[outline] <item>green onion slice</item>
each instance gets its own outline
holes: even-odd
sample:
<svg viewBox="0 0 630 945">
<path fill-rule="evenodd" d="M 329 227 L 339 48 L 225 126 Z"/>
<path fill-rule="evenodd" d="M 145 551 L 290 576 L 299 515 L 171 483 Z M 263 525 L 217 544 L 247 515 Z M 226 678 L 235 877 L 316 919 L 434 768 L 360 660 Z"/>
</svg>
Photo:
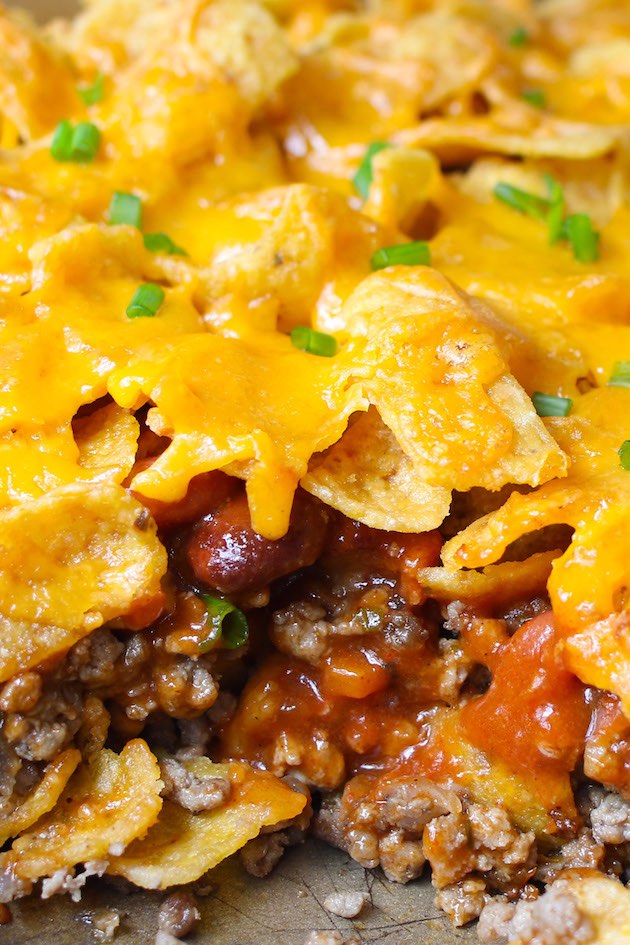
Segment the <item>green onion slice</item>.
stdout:
<svg viewBox="0 0 630 945">
<path fill-rule="evenodd" d="M 142 225 L 142 201 L 137 195 L 130 193 L 116 191 L 113 195 L 110 204 L 108 214 L 108 221 L 112 224 L 126 224 L 136 227 L 140 229 Z"/>
<path fill-rule="evenodd" d="M 231 649 L 239 648 L 247 642 L 249 634 L 247 619 L 244 613 L 229 601 L 212 595 L 202 594 L 201 598 L 206 606 L 206 627 L 209 632 L 207 637 L 199 644 L 199 649 L 202 654 L 212 649 L 220 642 L 224 648 Z"/>
<path fill-rule="evenodd" d="M 317 331 L 307 326 L 297 326 L 292 329 L 290 337 L 292 344 L 297 348 L 309 353 L 325 357 L 331 357 L 335 355 L 337 351 L 337 341 L 332 335 Z"/>
<path fill-rule="evenodd" d="M 622 444 L 618 451 L 620 459 L 620 463 L 623 469 L 630 472 L 630 440 L 625 440 Z"/>
<path fill-rule="evenodd" d="M 563 416 L 567 416 L 572 406 L 573 402 L 570 398 L 556 396 L 539 392 L 535 392 L 532 396 L 532 401 L 538 415 L 542 417 Z"/>
<path fill-rule="evenodd" d="M 354 186 L 357 192 L 365 199 L 367 199 L 373 176 L 372 165 L 372 161 L 375 155 L 381 151 L 391 146 L 388 142 L 375 141 L 368 146 L 360 165 L 352 180 Z"/>
<path fill-rule="evenodd" d="M 126 312 L 128 318 L 147 317 L 153 317 L 158 311 L 164 300 L 164 290 L 158 285 L 151 283 L 145 283 L 138 287 L 131 301 L 127 307 Z"/>
<path fill-rule="evenodd" d="M 533 106 L 539 108 L 544 108 L 546 104 L 546 95 L 541 89 L 527 89 L 522 92 L 521 98 Z"/>
<path fill-rule="evenodd" d="M 52 157 L 58 161 L 66 161 L 70 160 L 71 155 L 73 132 L 72 124 L 66 118 L 57 125 L 53 134 L 50 150 Z"/>
<path fill-rule="evenodd" d="M 529 39 L 529 35 L 526 29 L 522 26 L 515 29 L 508 38 L 509 45 L 513 47 L 521 47 L 527 43 Z"/>
<path fill-rule="evenodd" d="M 507 183 L 500 182 L 495 185 L 493 192 L 498 199 L 512 208 L 522 213 L 542 221 L 546 221 L 550 206 L 549 201 L 544 198 L 530 193 Z"/>
<path fill-rule="evenodd" d="M 78 88 L 78 92 L 85 105 L 88 106 L 101 102 L 104 95 L 104 74 L 100 71 L 91 85 Z"/>
<path fill-rule="evenodd" d="M 144 244 L 147 250 L 151 252 L 163 252 L 172 255 L 188 255 L 186 251 L 178 245 L 165 233 L 160 232 L 156 233 L 150 233 L 144 234 Z"/>
<path fill-rule="evenodd" d="M 594 229 L 589 215 L 585 213 L 576 213 L 567 217 L 565 221 L 566 234 L 572 246 L 574 258 L 582 262 L 595 262 L 599 256 L 599 233 Z"/>
<path fill-rule="evenodd" d="M 431 265 L 431 254 L 429 244 L 423 241 L 413 242 L 385 247 L 376 251 L 371 258 L 371 266 L 374 271 L 393 265 Z"/>
<path fill-rule="evenodd" d="M 613 371 L 608 382 L 608 386 L 613 386 L 630 387 L 630 361 L 618 361 L 614 363 Z"/>
<path fill-rule="evenodd" d="M 92 161 L 96 156 L 100 146 L 101 134 L 100 130 L 91 122 L 80 122 L 73 130 L 70 156 L 70 160 L 79 163 L 87 163 Z"/>
<path fill-rule="evenodd" d="M 564 210 L 565 204 L 563 187 L 549 174 L 545 174 L 544 176 L 549 196 L 549 208 L 547 217 L 547 221 L 549 237 L 549 242 L 552 246 L 565 236 L 564 229 Z"/>
</svg>

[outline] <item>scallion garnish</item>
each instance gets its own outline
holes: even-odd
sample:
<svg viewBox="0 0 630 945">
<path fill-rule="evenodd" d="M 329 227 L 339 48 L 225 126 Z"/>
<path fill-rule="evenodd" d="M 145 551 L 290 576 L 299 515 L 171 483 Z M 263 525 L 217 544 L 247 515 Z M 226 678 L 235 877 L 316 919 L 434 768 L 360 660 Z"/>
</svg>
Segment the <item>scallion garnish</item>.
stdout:
<svg viewBox="0 0 630 945">
<path fill-rule="evenodd" d="M 335 355 L 337 350 L 337 341 L 332 335 L 317 331 L 307 326 L 297 326 L 292 329 L 290 337 L 293 345 L 297 348 L 306 352 L 320 356 L 327 357 L 331 357 Z"/>
<path fill-rule="evenodd" d="M 229 601 L 212 595 L 202 594 L 201 598 L 206 606 L 206 627 L 209 632 L 207 636 L 199 645 L 200 652 L 204 653 L 214 648 L 219 644 L 228 649 L 237 649 L 247 642 L 249 634 L 247 619 L 244 613 Z"/>
<path fill-rule="evenodd" d="M 61 162 L 70 160 L 73 134 L 73 127 L 70 121 L 65 119 L 57 125 L 53 134 L 50 150 L 52 157 L 56 160 Z"/>
<path fill-rule="evenodd" d="M 419 265 L 431 265 L 431 256 L 429 244 L 423 241 L 416 241 L 382 248 L 376 251 L 372 256 L 370 261 L 372 270 L 378 270 L 389 266 L 400 265 L 414 266 Z"/>
<path fill-rule="evenodd" d="M 355 188 L 360 195 L 365 199 L 367 199 L 373 175 L 372 165 L 372 161 L 375 155 L 390 146 L 387 142 L 375 141 L 368 146 L 360 165 L 352 180 Z"/>
<path fill-rule="evenodd" d="M 75 128 L 68 120 L 64 120 L 57 125 L 53 135 L 50 151 L 53 158 L 59 162 L 70 161 L 80 163 L 86 163 L 91 161 L 95 158 L 100 146 L 101 134 L 99 129 L 90 122 L 80 122 Z"/>
<path fill-rule="evenodd" d="M 613 371 L 608 382 L 608 386 L 613 386 L 630 387 L 630 361 L 618 361 L 614 363 Z"/>
<path fill-rule="evenodd" d="M 493 192 L 497 198 L 512 208 L 522 213 L 545 222 L 549 208 L 549 201 L 544 198 L 530 193 L 505 182 L 500 182 L 495 185 Z"/>
<path fill-rule="evenodd" d="M 163 252 L 172 255 L 188 255 L 186 251 L 178 245 L 165 233 L 157 232 L 159 233 L 150 233 L 144 234 L 144 244 L 147 250 L 151 252 Z"/>
<path fill-rule="evenodd" d="M 128 318 L 147 317 L 154 317 L 164 300 L 164 290 L 158 285 L 151 283 L 145 283 L 138 287 L 131 301 L 127 307 L 126 312 Z"/>
<path fill-rule="evenodd" d="M 96 104 L 102 101 L 104 94 L 104 74 L 100 71 L 91 85 L 78 88 L 78 93 L 86 106 Z"/>
<path fill-rule="evenodd" d="M 549 243 L 553 245 L 564 236 L 564 191 L 560 184 L 549 174 L 544 174 L 545 182 L 549 193 L 547 221 L 549 237 Z"/>
<path fill-rule="evenodd" d="M 630 440 L 625 440 L 622 444 L 618 451 L 620 459 L 620 463 L 623 469 L 630 472 Z"/>
<path fill-rule="evenodd" d="M 569 398 L 561 397 L 539 392 L 535 392 L 532 396 L 532 401 L 538 415 L 542 417 L 552 417 L 567 416 L 572 406 L 573 401 Z"/>
<path fill-rule="evenodd" d="M 599 234 L 593 227 L 589 215 L 585 213 L 576 213 L 567 217 L 564 224 L 567 236 L 572 246 L 575 259 L 582 262 L 592 262 L 597 260 L 599 255 Z"/>
<path fill-rule="evenodd" d="M 509 45 L 513 47 L 520 47 L 526 44 L 529 38 L 529 35 L 527 31 L 524 27 L 520 26 L 515 29 L 508 38 Z"/>
<path fill-rule="evenodd" d="M 522 92 L 522 99 L 529 103 L 531 105 L 538 108 L 544 108 L 546 104 L 546 97 L 544 92 L 539 89 L 527 89 Z"/>
<path fill-rule="evenodd" d="M 113 195 L 110 204 L 108 214 L 108 220 L 110 224 L 126 224 L 140 229 L 142 225 L 142 201 L 137 195 L 130 193 L 116 191 Z"/>
<path fill-rule="evenodd" d="M 70 160 L 80 163 L 86 163 L 90 162 L 95 158 L 100 146 L 101 136 L 100 130 L 92 122 L 80 122 L 73 131 Z"/>
</svg>

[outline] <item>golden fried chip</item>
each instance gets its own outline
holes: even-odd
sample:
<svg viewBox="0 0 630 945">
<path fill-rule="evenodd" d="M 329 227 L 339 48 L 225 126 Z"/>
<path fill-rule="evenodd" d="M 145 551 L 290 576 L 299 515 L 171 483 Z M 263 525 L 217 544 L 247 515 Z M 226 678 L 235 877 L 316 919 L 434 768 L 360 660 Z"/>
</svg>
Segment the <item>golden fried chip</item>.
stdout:
<svg viewBox="0 0 630 945">
<path fill-rule="evenodd" d="M 23 878 L 32 880 L 51 875 L 59 869 L 68 869 L 87 861 L 106 860 L 119 848 L 144 835 L 157 819 L 162 803 L 160 792 L 162 785 L 158 763 L 143 740 L 136 739 L 129 742 L 119 755 L 104 748 L 90 764 L 83 765 L 71 779 L 56 805 L 49 814 L 39 821 L 32 831 L 21 835 L 1 858 L 1 865 Z"/>
<path fill-rule="evenodd" d="M 349 517 L 360 521 L 374 528 L 407 532 L 424 532 L 440 526 L 449 511 L 451 491 L 443 487 L 427 485 L 398 445 L 392 433 L 373 407 L 366 413 L 358 415 L 339 441 L 325 453 L 314 457 L 307 474 L 301 481 L 302 487 Z"/>
<path fill-rule="evenodd" d="M 108 405 L 74 422 L 74 433 L 79 452 L 79 465 L 87 469 L 94 470 L 96 479 L 109 479 L 116 482 L 122 482 L 133 467 L 139 433 L 139 424 L 131 412 L 122 408 L 115 404 Z"/>
<path fill-rule="evenodd" d="M 370 185 L 368 198 L 364 204 L 363 212 L 385 226 L 400 228 L 404 232 L 408 232 L 412 229 L 427 201 L 440 181 L 440 171 L 438 162 L 431 152 L 398 147 L 384 149 L 375 155 L 372 161 L 372 180 Z"/>
<path fill-rule="evenodd" d="M 468 570 L 450 571 L 443 567 L 420 568 L 416 573 L 417 580 L 428 596 L 444 602 L 460 600 L 478 605 L 491 604 L 496 607 L 514 600 L 529 599 L 539 594 L 544 593 L 554 559 L 563 553 L 559 550 L 551 550 L 532 555 L 523 561 L 507 561 L 485 567 L 482 571 Z"/>
<path fill-rule="evenodd" d="M 81 759 L 80 752 L 76 749 L 67 749 L 48 764 L 40 781 L 26 798 L 11 812 L 0 819 L 0 846 L 10 838 L 16 836 L 29 828 L 53 808 Z"/>
<path fill-rule="evenodd" d="M 256 836 L 264 826 L 270 826 L 297 816 L 304 808 L 306 800 L 302 794 L 295 792 L 272 775 L 251 769 L 245 764 L 215 764 L 206 758 L 196 758 L 183 764 L 198 777 L 228 776 L 232 784 L 231 796 L 224 805 L 209 811 L 194 814 L 166 800 L 158 821 L 144 839 L 136 841 L 122 856 L 111 861 L 107 872 L 122 876 L 139 886 L 151 889 L 161 889 L 194 881 Z"/>
<path fill-rule="evenodd" d="M 137 598 L 159 594 L 160 580 L 166 569 L 166 553 L 156 536 L 156 528 L 143 506 L 116 484 L 86 484 L 61 488 L 45 496 L 0 514 L 0 680 L 4 680 L 60 651 L 66 650 L 81 638 L 108 620 L 125 615 Z"/>
</svg>

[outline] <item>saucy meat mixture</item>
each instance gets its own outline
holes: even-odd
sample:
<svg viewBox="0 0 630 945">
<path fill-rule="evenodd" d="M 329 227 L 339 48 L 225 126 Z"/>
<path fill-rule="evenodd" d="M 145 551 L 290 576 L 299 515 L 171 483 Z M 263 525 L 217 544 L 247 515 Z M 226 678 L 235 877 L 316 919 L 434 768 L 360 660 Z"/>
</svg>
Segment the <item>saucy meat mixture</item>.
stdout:
<svg viewBox="0 0 630 945">
<path fill-rule="evenodd" d="M 630 942 L 626 881 L 630 860 L 630 12 L 623 2 L 588 0 L 88 0 L 79 16 L 36 28 L 21 11 L 0 12 L 0 839 L 0 902 L 65 893 L 77 899 L 90 876 L 159 890 L 206 882 L 214 866 L 237 851 L 247 872 L 265 877 L 290 847 L 316 835 L 397 884 L 430 875 L 438 906 L 459 926 L 475 920 L 481 941 L 544 945 Z M 161 908 L 157 942 L 173 945 L 200 917 L 191 892 L 179 890 Z M 361 893 L 328 897 L 331 912 L 353 919 L 365 903 Z M 121 917 L 114 911 L 100 917 L 99 933 L 113 937 Z M 341 942 L 341 936 L 313 932 L 311 945 Z"/>
</svg>

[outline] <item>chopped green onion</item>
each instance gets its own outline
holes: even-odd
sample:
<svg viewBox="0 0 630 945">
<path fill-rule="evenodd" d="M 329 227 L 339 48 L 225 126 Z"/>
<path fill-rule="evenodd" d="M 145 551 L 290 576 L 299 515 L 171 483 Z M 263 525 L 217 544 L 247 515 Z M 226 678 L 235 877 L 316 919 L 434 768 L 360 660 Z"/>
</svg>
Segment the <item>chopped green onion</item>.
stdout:
<svg viewBox="0 0 630 945">
<path fill-rule="evenodd" d="M 200 652 L 204 653 L 212 649 L 220 642 L 227 649 L 237 649 L 247 642 L 249 634 L 247 619 L 244 613 L 227 600 L 202 593 L 201 597 L 206 607 L 206 627 L 209 631 L 208 635 L 199 645 Z"/>
<path fill-rule="evenodd" d="M 546 104 L 546 95 L 541 89 L 527 89 L 522 92 L 522 99 L 529 103 L 531 105 L 538 108 L 544 108 Z"/>
<path fill-rule="evenodd" d="M 630 361 L 618 361 L 614 363 L 613 371 L 608 382 L 608 386 L 615 386 L 630 387 Z"/>
<path fill-rule="evenodd" d="M 549 201 L 545 199 L 504 182 L 500 182 L 495 185 L 493 192 L 496 197 L 504 203 L 522 213 L 542 221 L 546 220 L 549 209 Z"/>
<path fill-rule="evenodd" d="M 145 283 L 138 287 L 130 303 L 127 307 L 126 312 L 128 318 L 147 317 L 152 317 L 157 313 L 164 300 L 164 290 L 158 285 L 151 283 Z"/>
<path fill-rule="evenodd" d="M 560 184 L 549 174 L 545 174 L 544 176 L 549 195 L 549 209 L 547 217 L 547 221 L 549 237 L 549 243 L 553 245 L 564 236 L 564 191 Z"/>
<path fill-rule="evenodd" d="M 620 463 L 623 469 L 630 472 L 630 440 L 625 440 L 621 446 L 618 451 L 620 459 Z"/>
<path fill-rule="evenodd" d="M 390 246 L 379 249 L 372 256 L 370 261 L 372 269 L 376 270 L 395 265 L 430 265 L 431 261 L 430 245 L 422 240 L 408 243 Z"/>
<path fill-rule="evenodd" d="M 375 155 L 381 151 L 391 146 L 388 142 L 375 141 L 368 146 L 360 165 L 352 180 L 355 188 L 360 195 L 365 199 L 367 199 L 373 175 L 372 168 L 372 161 Z"/>
<path fill-rule="evenodd" d="M 101 134 L 100 130 L 91 122 L 80 122 L 75 128 L 73 132 L 70 159 L 75 162 L 80 163 L 86 163 L 90 162 L 95 158 L 100 146 Z"/>
<path fill-rule="evenodd" d="M 91 85 L 78 88 L 78 93 L 86 106 L 96 104 L 102 101 L 104 94 L 104 74 L 100 71 Z"/>
<path fill-rule="evenodd" d="M 527 31 L 524 27 L 520 26 L 515 29 L 509 37 L 508 40 L 509 45 L 513 47 L 520 47 L 526 44 L 529 39 L 529 35 Z"/>
<path fill-rule="evenodd" d="M 575 259 L 582 262 L 592 262 L 597 260 L 599 255 L 599 234 L 593 227 L 589 215 L 585 213 L 576 213 L 567 217 L 565 223 L 567 237 L 571 243 Z"/>
<path fill-rule="evenodd" d="M 108 220 L 110 224 L 126 224 L 136 227 L 140 229 L 142 225 L 142 201 L 137 195 L 130 193 L 116 191 L 113 195 L 110 204 L 108 214 Z"/>
<path fill-rule="evenodd" d="M 307 326 L 297 326 L 292 329 L 290 337 L 292 344 L 297 348 L 309 353 L 325 357 L 331 357 L 335 355 L 337 350 L 337 340 L 331 335 L 314 330 Z"/>
<path fill-rule="evenodd" d="M 157 232 L 159 233 L 150 233 L 144 234 L 144 244 L 147 250 L 151 252 L 162 252 L 173 255 L 188 255 L 186 251 L 178 245 L 165 233 Z"/>
<path fill-rule="evenodd" d="M 66 161 L 70 160 L 71 155 L 73 132 L 72 124 L 66 118 L 57 125 L 53 134 L 50 150 L 52 157 L 58 161 Z"/>
<path fill-rule="evenodd" d="M 572 406 L 573 401 L 569 398 L 551 395 L 539 392 L 535 392 L 532 396 L 532 401 L 538 415 L 542 417 L 567 416 Z"/>
</svg>

